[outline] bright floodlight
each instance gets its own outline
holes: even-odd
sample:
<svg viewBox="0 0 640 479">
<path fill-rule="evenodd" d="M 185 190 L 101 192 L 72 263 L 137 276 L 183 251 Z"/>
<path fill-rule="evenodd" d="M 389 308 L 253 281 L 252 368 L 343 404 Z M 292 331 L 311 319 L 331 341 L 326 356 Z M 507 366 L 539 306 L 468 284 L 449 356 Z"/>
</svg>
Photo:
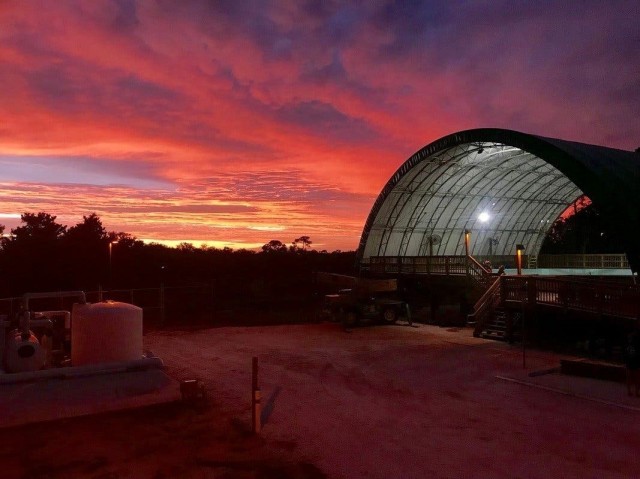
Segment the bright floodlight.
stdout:
<svg viewBox="0 0 640 479">
<path fill-rule="evenodd" d="M 478 220 L 483 223 L 485 223 L 490 219 L 490 215 L 486 212 L 481 212 L 478 217 Z"/>
</svg>

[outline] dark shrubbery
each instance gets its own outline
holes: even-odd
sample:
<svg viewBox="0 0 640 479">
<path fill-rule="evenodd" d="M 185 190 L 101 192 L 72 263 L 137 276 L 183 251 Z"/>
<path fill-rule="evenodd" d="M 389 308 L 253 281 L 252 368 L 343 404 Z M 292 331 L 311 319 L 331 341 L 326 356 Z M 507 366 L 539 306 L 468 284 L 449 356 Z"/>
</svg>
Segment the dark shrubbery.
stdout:
<svg viewBox="0 0 640 479">
<path fill-rule="evenodd" d="M 355 252 L 320 252 L 310 249 L 311 241 L 307 236 L 298 237 L 289 248 L 277 239 L 266 243 L 261 252 L 203 247 L 197 248 L 187 243 L 173 249 L 159 244 L 145 244 L 126 233 L 107 232 L 95 213 L 84 217 L 82 222 L 69 228 L 56 222 L 56 217 L 45 213 L 26 213 L 22 215 L 23 225 L 12 230 L 11 235 L 2 238 L 0 253 L 0 297 L 18 296 L 26 292 L 68 290 L 158 288 L 161 283 L 169 290 L 184 287 L 210 288 L 217 301 L 246 305 L 257 304 L 265 307 L 274 302 L 295 302 L 313 294 L 313 272 L 322 270 L 346 274 L 355 274 Z"/>
</svg>

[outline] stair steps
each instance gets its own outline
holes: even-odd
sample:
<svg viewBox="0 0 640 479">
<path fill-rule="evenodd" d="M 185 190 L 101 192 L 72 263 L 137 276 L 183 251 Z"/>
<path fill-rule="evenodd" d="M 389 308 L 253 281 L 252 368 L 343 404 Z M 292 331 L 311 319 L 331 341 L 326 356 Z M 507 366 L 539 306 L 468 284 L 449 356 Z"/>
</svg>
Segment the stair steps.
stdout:
<svg viewBox="0 0 640 479">
<path fill-rule="evenodd" d="M 520 341 L 522 336 L 521 330 L 522 324 L 520 316 L 520 313 L 513 313 L 511 337 L 508 336 L 507 325 L 508 318 L 507 313 L 503 308 L 498 307 L 494 309 L 491 320 L 486 324 L 480 335 L 481 338 L 505 341 Z"/>
<path fill-rule="evenodd" d="M 493 313 L 490 321 L 488 321 L 480 335 L 483 338 L 489 339 L 506 340 L 507 327 L 506 320 L 507 320 L 506 313 L 502 308 L 496 308 Z"/>
</svg>

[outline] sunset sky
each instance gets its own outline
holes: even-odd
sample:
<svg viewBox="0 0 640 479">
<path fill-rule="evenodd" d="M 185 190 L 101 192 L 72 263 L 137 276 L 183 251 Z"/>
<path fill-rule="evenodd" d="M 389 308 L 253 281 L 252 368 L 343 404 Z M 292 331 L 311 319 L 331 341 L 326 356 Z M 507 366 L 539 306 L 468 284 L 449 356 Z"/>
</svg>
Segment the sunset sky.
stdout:
<svg viewBox="0 0 640 479">
<path fill-rule="evenodd" d="M 367 215 L 380 189 L 399 165 L 421 147 L 447 134 L 468 128 L 499 127 L 630 150 L 640 146 L 640 4 L 637 0 L 611 1 L 386 1 L 356 2 L 308 1 L 0 0 L 0 224 L 17 227 L 20 213 L 46 211 L 70 227 L 94 211 L 108 230 L 129 232 L 140 239 L 255 248 L 275 238 L 287 243 L 302 235 L 310 236 L 316 249 L 355 249 Z"/>
</svg>

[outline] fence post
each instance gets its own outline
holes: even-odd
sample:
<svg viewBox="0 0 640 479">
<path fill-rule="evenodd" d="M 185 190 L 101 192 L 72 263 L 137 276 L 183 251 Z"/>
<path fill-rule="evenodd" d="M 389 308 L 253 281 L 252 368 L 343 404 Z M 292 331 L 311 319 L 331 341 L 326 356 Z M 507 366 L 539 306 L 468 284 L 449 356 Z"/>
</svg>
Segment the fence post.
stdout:
<svg viewBox="0 0 640 479">
<path fill-rule="evenodd" d="M 164 289 L 164 285 L 162 282 L 160 285 L 159 295 L 160 305 L 160 325 L 164 327 L 165 317 L 165 299 L 164 295 L 165 293 Z"/>
<path fill-rule="evenodd" d="M 530 277 L 527 280 L 528 302 L 531 306 L 534 306 L 537 302 L 537 293 L 536 282 L 534 278 Z"/>
<path fill-rule="evenodd" d="M 261 393 L 258 382 L 258 357 L 253 357 L 252 360 L 252 432 L 258 435 L 261 431 Z"/>
<path fill-rule="evenodd" d="M 214 319 L 215 296 L 215 294 L 214 284 L 212 283 L 211 283 L 210 288 L 210 308 L 209 306 L 211 316 L 210 317 L 211 321 L 215 320 Z"/>
</svg>

